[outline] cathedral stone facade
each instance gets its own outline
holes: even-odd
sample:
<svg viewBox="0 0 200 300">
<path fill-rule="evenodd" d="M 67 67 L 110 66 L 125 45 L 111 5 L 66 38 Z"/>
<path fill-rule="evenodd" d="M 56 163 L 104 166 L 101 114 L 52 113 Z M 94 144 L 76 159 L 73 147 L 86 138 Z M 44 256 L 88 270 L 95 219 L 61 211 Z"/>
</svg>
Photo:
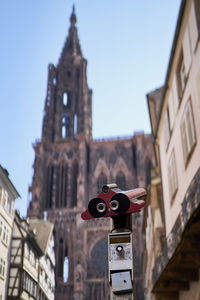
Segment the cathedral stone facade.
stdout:
<svg viewBox="0 0 200 300">
<path fill-rule="evenodd" d="M 76 16 L 73 8 L 70 20 L 69 32 L 57 66 L 49 65 L 48 72 L 48 82 L 41 140 L 34 145 L 35 155 L 33 180 L 30 189 L 32 196 L 27 215 L 31 218 L 46 218 L 55 224 L 56 242 L 56 300 L 104 300 L 109 299 L 109 287 L 107 275 L 107 235 L 110 230 L 110 220 L 105 218 L 95 220 L 83 221 L 80 216 L 87 206 L 89 200 L 96 196 L 100 191 L 103 184 L 115 182 L 122 189 L 129 189 L 137 187 L 144 187 L 149 183 L 151 163 L 154 163 L 151 136 L 141 133 L 128 138 L 93 140 L 92 135 L 92 91 L 88 88 L 86 71 L 87 61 L 83 58 L 76 28 Z M 135 257 L 134 265 L 135 275 L 134 285 L 137 300 L 143 300 L 141 260 L 142 250 L 142 238 L 141 225 L 142 213 L 133 215 L 133 233 Z"/>
</svg>

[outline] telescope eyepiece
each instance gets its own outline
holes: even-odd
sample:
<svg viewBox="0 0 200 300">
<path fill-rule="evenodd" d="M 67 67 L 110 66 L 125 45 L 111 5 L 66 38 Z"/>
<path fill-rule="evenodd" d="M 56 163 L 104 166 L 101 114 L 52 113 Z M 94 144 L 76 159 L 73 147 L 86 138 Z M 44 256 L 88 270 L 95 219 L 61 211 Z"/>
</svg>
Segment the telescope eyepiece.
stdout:
<svg viewBox="0 0 200 300">
<path fill-rule="evenodd" d="M 114 211 L 116 211 L 119 207 L 119 202 L 117 200 L 113 199 L 110 203 L 110 208 Z"/>
<path fill-rule="evenodd" d="M 101 202 L 97 204 L 96 208 L 99 213 L 102 213 L 106 211 L 106 204 L 103 202 Z"/>
</svg>

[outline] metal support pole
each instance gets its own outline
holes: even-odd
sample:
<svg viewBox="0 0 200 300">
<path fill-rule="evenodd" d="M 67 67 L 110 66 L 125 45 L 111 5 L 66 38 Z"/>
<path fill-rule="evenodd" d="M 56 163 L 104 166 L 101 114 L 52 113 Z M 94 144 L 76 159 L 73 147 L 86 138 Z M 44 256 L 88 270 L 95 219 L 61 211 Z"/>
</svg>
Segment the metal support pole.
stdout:
<svg viewBox="0 0 200 300">
<path fill-rule="evenodd" d="M 112 226 L 112 230 L 108 238 L 108 248 L 109 270 L 110 294 L 110 300 L 134 300 L 133 291 L 133 260 L 132 229 L 132 218 L 130 213 L 126 215 L 117 216 L 112 218 L 113 222 Z"/>
</svg>

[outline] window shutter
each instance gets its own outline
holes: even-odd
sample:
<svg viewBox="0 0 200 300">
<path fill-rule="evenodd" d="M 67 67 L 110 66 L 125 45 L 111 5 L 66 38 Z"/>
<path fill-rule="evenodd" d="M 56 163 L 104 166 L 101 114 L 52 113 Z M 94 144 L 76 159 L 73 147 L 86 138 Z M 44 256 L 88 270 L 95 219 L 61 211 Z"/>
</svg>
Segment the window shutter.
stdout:
<svg viewBox="0 0 200 300">
<path fill-rule="evenodd" d="M 190 33 L 191 47 L 192 51 L 194 51 L 196 44 L 198 36 L 198 31 L 197 26 L 195 13 L 194 9 L 194 5 L 192 2 L 192 5 L 189 17 L 189 29 Z"/>
<path fill-rule="evenodd" d="M 179 104 L 179 100 L 177 86 L 176 74 L 175 74 L 172 85 L 172 94 L 173 98 L 174 110 L 175 115 Z"/>
<path fill-rule="evenodd" d="M 168 101 L 169 111 L 170 125 L 170 129 L 172 129 L 174 121 L 175 114 L 174 109 L 174 104 L 172 90 L 170 90 Z"/>
<path fill-rule="evenodd" d="M 182 143 L 182 144 L 184 159 L 185 163 L 186 162 L 187 156 L 188 151 L 187 146 L 186 131 L 185 120 L 183 119 L 181 126 Z"/>
<path fill-rule="evenodd" d="M 190 50 L 189 35 L 188 27 L 187 27 L 184 34 L 183 41 L 183 55 L 184 59 L 185 71 L 186 77 L 188 74 L 188 73 L 191 63 L 191 54 Z"/>
<path fill-rule="evenodd" d="M 187 159 L 187 158 L 191 151 L 196 139 L 195 138 L 195 134 L 193 118 L 192 112 L 191 101 L 188 101 L 188 103 L 185 110 L 181 126 L 182 140 L 184 157 L 186 163 Z"/>
<path fill-rule="evenodd" d="M 196 85 L 198 98 L 199 108 L 200 106 L 200 70 L 199 70 L 196 76 Z"/>
<path fill-rule="evenodd" d="M 165 130 L 164 128 L 165 132 L 165 148 L 167 148 L 170 136 L 169 128 L 168 113 L 166 110 L 165 117 L 165 125 L 164 123 Z"/>
<path fill-rule="evenodd" d="M 187 120 L 188 136 L 188 142 L 189 152 L 191 151 L 193 144 L 194 146 L 195 141 L 195 137 L 194 130 L 193 121 L 192 114 L 191 105 L 189 105 L 188 108 L 186 115 Z"/>
<path fill-rule="evenodd" d="M 170 157 L 168 167 L 168 175 L 169 189 L 169 193 L 170 199 L 173 197 L 177 189 L 178 185 L 176 169 L 176 165 L 174 151 L 173 151 Z"/>
</svg>

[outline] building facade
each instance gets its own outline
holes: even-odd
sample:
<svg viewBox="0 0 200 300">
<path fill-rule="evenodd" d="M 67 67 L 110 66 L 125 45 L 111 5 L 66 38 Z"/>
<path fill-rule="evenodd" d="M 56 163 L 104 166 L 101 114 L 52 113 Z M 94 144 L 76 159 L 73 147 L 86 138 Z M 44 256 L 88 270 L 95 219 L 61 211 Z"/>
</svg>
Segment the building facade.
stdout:
<svg viewBox="0 0 200 300">
<path fill-rule="evenodd" d="M 131 189 L 139 186 L 144 187 L 150 179 L 150 168 L 154 161 L 154 157 L 151 136 L 140 133 L 128 138 L 93 140 L 92 135 L 92 91 L 88 88 L 86 70 L 87 62 L 83 57 L 78 37 L 76 25 L 76 16 L 73 9 L 70 21 L 69 33 L 65 43 L 57 66 L 49 65 L 48 74 L 47 96 L 45 102 L 45 109 L 41 141 L 36 142 L 34 146 L 35 151 L 34 174 L 31 189 L 32 196 L 27 215 L 32 219 L 42 218 L 45 214 L 48 220 L 55 225 L 56 263 L 56 300 L 62 300 L 67 299 L 82 300 L 86 299 L 99 300 L 109 299 L 109 290 L 107 276 L 107 235 L 110 230 L 110 220 L 102 218 L 97 220 L 83 221 L 80 216 L 87 206 L 89 200 L 95 197 L 101 190 L 103 184 L 116 182 L 121 189 Z M 136 213 L 133 217 L 133 228 L 135 251 L 135 292 L 137 300 L 143 300 L 141 261 L 142 238 L 141 233 L 141 215 Z"/>
<path fill-rule="evenodd" d="M 36 239 L 42 250 L 43 254 L 39 259 L 38 278 L 38 285 L 37 300 L 55 300 L 55 251 L 54 234 L 54 230 L 53 232 L 54 226 L 50 222 L 42 220 L 30 220 L 30 230 L 34 232 Z"/>
<path fill-rule="evenodd" d="M 21 218 L 17 210 L 15 213 L 10 254 L 10 264 L 8 276 L 7 300 L 13 300 L 17 299 L 24 300 L 55 300 L 55 252 L 54 245 L 53 224 L 42 220 L 38 221 L 29 221 L 29 219 Z"/>
<path fill-rule="evenodd" d="M 146 270 L 145 282 L 146 288 L 146 299 L 179 299 L 184 300 L 189 299 L 200 300 L 200 255 L 200 179 L 200 59 L 200 0 L 182 0 L 173 43 L 164 87 L 163 87 L 147 95 L 156 155 L 157 166 L 152 172 L 151 180 L 149 205 L 145 212 L 145 218 L 143 224 L 143 228 L 146 235 L 146 249 L 144 257 L 144 270 Z"/>
<path fill-rule="evenodd" d="M 7 170 L 0 166 L 0 300 L 6 299 L 7 288 L 8 280 L 10 256 L 10 250 L 12 233 L 14 216 L 14 200 L 20 196 L 10 180 Z"/>
<path fill-rule="evenodd" d="M 38 287 L 38 281 L 39 259 L 43 253 L 36 240 L 34 233 L 30 231 L 28 219 L 22 219 L 16 210 L 14 221 L 11 249 L 10 258 L 10 262 L 9 279 L 7 297 L 8 300 L 14 299 L 27 300 L 32 299 L 36 299 L 37 295 Z"/>
</svg>

